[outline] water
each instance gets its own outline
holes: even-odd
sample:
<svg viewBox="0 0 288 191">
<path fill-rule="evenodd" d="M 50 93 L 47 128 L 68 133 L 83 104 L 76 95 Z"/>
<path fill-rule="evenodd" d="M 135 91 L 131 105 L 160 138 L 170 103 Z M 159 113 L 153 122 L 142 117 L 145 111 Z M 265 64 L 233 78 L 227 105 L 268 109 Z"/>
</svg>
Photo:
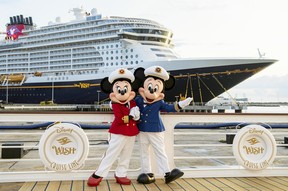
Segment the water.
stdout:
<svg viewBox="0 0 288 191">
<path fill-rule="evenodd" d="M 284 106 L 272 106 L 266 107 L 252 106 L 248 106 L 246 110 L 243 110 L 243 113 L 283 113 L 287 114 L 288 112 L 288 106 L 286 105 Z"/>
</svg>

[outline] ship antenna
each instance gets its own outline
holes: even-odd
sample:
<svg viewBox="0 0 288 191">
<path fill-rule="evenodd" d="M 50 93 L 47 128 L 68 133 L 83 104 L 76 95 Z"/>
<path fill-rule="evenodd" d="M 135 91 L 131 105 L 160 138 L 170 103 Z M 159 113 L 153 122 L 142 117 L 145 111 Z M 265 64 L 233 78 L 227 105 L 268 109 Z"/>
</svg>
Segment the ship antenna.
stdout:
<svg viewBox="0 0 288 191">
<path fill-rule="evenodd" d="M 262 58 L 265 56 L 265 53 L 261 53 L 260 49 L 258 47 L 257 51 L 258 50 L 259 57 Z"/>
</svg>

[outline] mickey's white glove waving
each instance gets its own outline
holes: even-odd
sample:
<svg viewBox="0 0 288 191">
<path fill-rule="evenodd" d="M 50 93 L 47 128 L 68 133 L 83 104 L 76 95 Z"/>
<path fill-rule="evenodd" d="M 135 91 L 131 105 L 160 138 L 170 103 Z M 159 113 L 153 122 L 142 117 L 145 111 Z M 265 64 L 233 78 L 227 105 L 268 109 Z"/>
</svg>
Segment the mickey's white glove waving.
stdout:
<svg viewBox="0 0 288 191">
<path fill-rule="evenodd" d="M 140 113 L 139 108 L 140 107 L 136 106 L 130 109 L 130 111 L 129 116 L 133 116 L 131 117 L 136 121 L 140 119 Z"/>
<path fill-rule="evenodd" d="M 190 97 L 182 101 L 179 101 L 178 104 L 180 107 L 182 109 L 190 104 L 190 102 L 194 99 Z"/>
</svg>

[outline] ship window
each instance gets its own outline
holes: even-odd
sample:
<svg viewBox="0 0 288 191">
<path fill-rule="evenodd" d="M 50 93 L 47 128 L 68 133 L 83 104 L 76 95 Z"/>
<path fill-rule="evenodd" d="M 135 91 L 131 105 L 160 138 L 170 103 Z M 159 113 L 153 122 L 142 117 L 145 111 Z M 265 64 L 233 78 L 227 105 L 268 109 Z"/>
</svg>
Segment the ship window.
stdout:
<svg viewBox="0 0 288 191">
<path fill-rule="evenodd" d="M 131 49 L 131 52 L 133 52 L 133 49 Z"/>
<path fill-rule="evenodd" d="M 126 49 L 125 52 L 128 53 L 128 49 Z"/>
<path fill-rule="evenodd" d="M 113 45 L 109 46 L 112 48 L 113 48 Z"/>
<path fill-rule="evenodd" d="M 116 44 L 116 48 L 118 48 L 118 44 Z"/>
<path fill-rule="evenodd" d="M 107 46 L 106 44 L 106 48 L 109 48 L 108 44 Z"/>
<path fill-rule="evenodd" d="M 137 64 L 138 64 L 138 61 L 134 62 Z"/>
<path fill-rule="evenodd" d="M 131 61 L 131 66 L 133 63 L 133 61 Z"/>
<path fill-rule="evenodd" d="M 128 65 L 128 62 L 126 60 L 126 65 Z"/>
<path fill-rule="evenodd" d="M 113 51 L 111 51 L 111 54 L 113 54 Z"/>
<path fill-rule="evenodd" d="M 116 56 L 116 59 L 118 59 L 118 56 Z"/>
<path fill-rule="evenodd" d="M 104 46 L 102 46 L 102 49 L 104 49 Z"/>
<path fill-rule="evenodd" d="M 138 58 L 138 54 L 136 54 L 135 57 Z"/>
</svg>

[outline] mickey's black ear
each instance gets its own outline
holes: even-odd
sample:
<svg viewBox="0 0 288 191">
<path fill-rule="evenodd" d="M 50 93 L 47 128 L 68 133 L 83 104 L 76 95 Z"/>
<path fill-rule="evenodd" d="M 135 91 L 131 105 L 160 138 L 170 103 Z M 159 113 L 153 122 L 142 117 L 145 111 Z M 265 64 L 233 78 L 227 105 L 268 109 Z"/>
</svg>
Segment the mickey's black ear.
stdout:
<svg viewBox="0 0 288 191">
<path fill-rule="evenodd" d="M 141 67 L 139 68 L 137 68 L 134 72 L 134 74 L 135 78 L 141 81 L 144 81 L 145 80 L 145 76 L 144 71 L 145 69 Z"/>
<path fill-rule="evenodd" d="M 101 84 L 100 85 L 101 89 L 103 92 L 109 94 L 107 93 L 111 93 L 112 89 L 112 84 L 108 81 L 108 77 L 105 77 L 105 78 L 101 80 Z"/>
<path fill-rule="evenodd" d="M 132 90 L 137 93 L 139 88 L 142 87 L 143 82 L 140 80 L 136 78 L 135 79 L 133 83 L 131 83 Z"/>
<path fill-rule="evenodd" d="M 141 68 L 137 68 L 134 72 L 135 79 L 133 83 L 132 82 L 132 87 L 135 92 L 138 92 L 138 89 L 141 87 L 143 87 L 143 84 L 145 80 L 144 68 L 140 67 Z"/>
<path fill-rule="evenodd" d="M 169 75 L 169 79 L 168 80 L 164 82 L 165 86 L 165 90 L 167 90 L 167 91 L 171 89 L 175 86 L 175 78 L 171 75 Z"/>
</svg>

